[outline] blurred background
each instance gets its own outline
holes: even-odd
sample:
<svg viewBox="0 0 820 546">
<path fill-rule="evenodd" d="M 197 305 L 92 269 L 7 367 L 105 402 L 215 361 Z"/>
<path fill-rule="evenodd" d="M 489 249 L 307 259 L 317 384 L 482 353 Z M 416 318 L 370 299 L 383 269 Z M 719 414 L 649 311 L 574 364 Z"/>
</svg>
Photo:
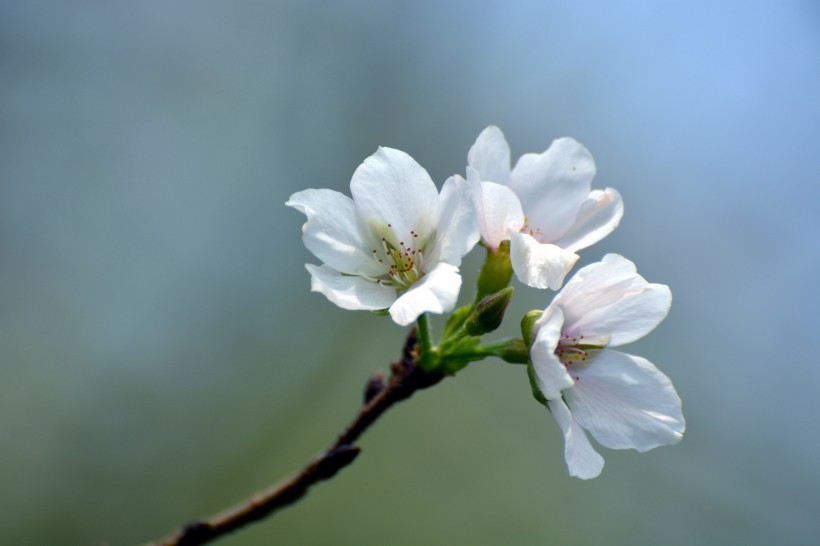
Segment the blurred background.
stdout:
<svg viewBox="0 0 820 546">
<path fill-rule="evenodd" d="M 782 2 L 290 2 L 147 1 L 122 3 L 5 0 L 0 12 L 0 544 L 129 545 L 156 538 L 197 517 L 209 515 L 288 475 L 324 447 L 356 412 L 365 379 L 397 357 L 406 331 L 380 316 L 342 311 L 310 290 L 304 263 L 316 261 L 301 244 L 302 215 L 282 205 L 295 190 L 326 187 L 345 192 L 355 167 L 382 144 L 409 152 L 438 182 L 464 169 L 469 146 L 488 123 L 502 127 L 516 157 L 545 149 L 556 136 L 573 136 L 589 147 L 599 167 L 594 187 L 616 186 L 625 199 L 626 215 L 616 233 L 582 253 L 582 265 L 615 251 L 635 261 L 644 277 L 673 287 L 673 312 L 651 336 L 626 350 L 647 357 L 675 381 L 689 426 L 682 444 L 643 454 L 606 450 L 603 476 L 587 483 L 567 476 L 560 433 L 551 416 L 531 398 L 524 368 L 484 360 L 390 411 L 363 439 L 360 460 L 293 508 L 223 541 L 224 545 L 607 544 L 817 544 L 820 507 L 820 368 L 814 348 L 820 326 L 820 213 L 820 5 L 813 0 Z M 519 287 L 501 334 L 515 335 L 521 314 L 547 305 L 549 294 Z M 463 266 L 466 299 L 483 254 L 477 249 Z"/>
</svg>

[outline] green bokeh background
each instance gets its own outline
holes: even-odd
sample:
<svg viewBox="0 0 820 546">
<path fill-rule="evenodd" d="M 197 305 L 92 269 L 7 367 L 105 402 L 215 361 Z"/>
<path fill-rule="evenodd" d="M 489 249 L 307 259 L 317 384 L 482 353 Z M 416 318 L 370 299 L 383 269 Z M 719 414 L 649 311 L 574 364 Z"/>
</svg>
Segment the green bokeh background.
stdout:
<svg viewBox="0 0 820 546">
<path fill-rule="evenodd" d="M 582 265 L 614 251 L 633 259 L 646 279 L 671 285 L 675 299 L 670 316 L 651 336 L 628 349 L 653 361 L 672 378 L 684 402 L 688 430 L 682 444 L 642 454 L 606 450 L 604 475 L 587 483 L 566 476 L 560 432 L 549 414 L 531 398 L 523 368 L 484 361 L 390 411 L 363 440 L 360 460 L 293 508 L 224 541 L 226 545 L 816 544 L 820 533 L 820 414 L 817 346 L 820 262 L 820 9 L 816 2 L 314 2 L 104 2 L 7 0 L 0 5 L 0 544 L 135 544 L 157 537 L 194 518 L 214 513 L 290 473 L 326 444 L 356 411 L 365 378 L 397 356 L 405 331 L 383 317 L 342 311 L 310 291 L 304 262 L 315 261 L 300 243 L 302 216 L 282 205 L 293 191 L 320 186 L 346 191 L 352 171 L 380 145 L 400 148 L 418 160 L 438 183 L 464 168 L 468 148 L 485 125 L 499 124 L 517 155 L 545 149 L 556 136 L 573 135 L 591 150 L 599 167 L 595 187 L 615 186 L 625 198 L 626 215 L 616 233 L 582 253 Z M 513 334 L 521 313 L 548 304 L 547 293 L 519 288 L 503 333 Z M 462 268 L 469 287 L 482 257 L 476 251 Z"/>
</svg>

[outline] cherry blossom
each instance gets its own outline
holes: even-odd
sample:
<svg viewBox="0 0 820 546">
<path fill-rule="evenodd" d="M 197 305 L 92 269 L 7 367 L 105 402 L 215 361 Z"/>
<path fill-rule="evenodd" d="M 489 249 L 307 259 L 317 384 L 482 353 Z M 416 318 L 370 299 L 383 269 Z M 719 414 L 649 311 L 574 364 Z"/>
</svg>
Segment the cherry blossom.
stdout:
<svg viewBox="0 0 820 546">
<path fill-rule="evenodd" d="M 658 446 L 675 444 L 681 440 L 685 428 L 680 399 L 670 380 L 646 359 L 610 349 L 640 339 L 654 329 L 667 316 L 671 303 L 671 293 L 667 285 L 651 284 L 638 274 L 632 262 L 616 254 L 607 254 L 602 261 L 582 268 L 565 285 L 533 326 L 534 339 L 530 351 L 535 381 L 564 435 L 566 461 L 571 475 L 585 479 L 597 477 L 603 468 L 604 460 L 590 444 L 585 431 L 589 432 L 603 446 L 616 449 L 631 448 L 643 452 Z"/>
<path fill-rule="evenodd" d="M 544 153 L 529 153 L 521 156 L 514 167 L 510 169 L 510 148 L 501 130 L 490 125 L 480 134 L 468 153 L 467 180 L 477 186 L 476 203 L 480 233 L 484 244 L 495 251 L 505 239 L 510 241 L 510 257 L 514 272 L 520 281 L 532 287 L 558 289 L 578 258 L 576 252 L 599 241 L 615 229 L 623 216 L 623 203 L 620 195 L 615 189 L 591 190 L 591 183 L 596 173 L 595 163 L 587 149 L 572 138 L 558 138 Z"/>
<path fill-rule="evenodd" d="M 303 241 L 309 251 L 322 261 L 321 265 L 305 264 L 311 276 L 311 287 L 345 310 L 387 310 L 397 325 L 409 325 L 424 312 L 443 313 L 453 309 L 461 286 L 459 267 L 462 258 L 478 241 L 474 204 L 473 188 L 462 179 L 452 177 L 446 181 L 440 193 L 426 171 L 411 157 L 402 151 L 382 147 L 355 170 L 350 183 L 352 198 L 330 189 L 309 189 L 293 194 L 286 204 L 308 216 L 303 228 Z"/>
</svg>

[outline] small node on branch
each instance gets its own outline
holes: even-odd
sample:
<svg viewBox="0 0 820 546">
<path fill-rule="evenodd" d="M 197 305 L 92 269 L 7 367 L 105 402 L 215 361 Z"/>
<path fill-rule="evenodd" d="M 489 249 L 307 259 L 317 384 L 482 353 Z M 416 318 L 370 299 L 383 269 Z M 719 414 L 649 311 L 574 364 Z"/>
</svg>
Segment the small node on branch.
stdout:
<svg viewBox="0 0 820 546">
<path fill-rule="evenodd" d="M 364 403 L 367 404 L 385 387 L 384 374 L 380 371 L 376 371 L 370 378 L 365 385 L 364 394 Z"/>
<path fill-rule="evenodd" d="M 342 444 L 329 452 L 321 460 L 316 470 L 318 480 L 326 480 L 331 478 L 340 470 L 354 461 L 361 451 L 360 447 L 347 444 Z"/>
<path fill-rule="evenodd" d="M 187 524 L 182 530 L 180 534 L 180 537 L 176 543 L 177 546 L 196 545 L 201 544 L 209 540 L 212 530 L 212 529 L 209 523 L 198 521 L 194 521 Z"/>
</svg>

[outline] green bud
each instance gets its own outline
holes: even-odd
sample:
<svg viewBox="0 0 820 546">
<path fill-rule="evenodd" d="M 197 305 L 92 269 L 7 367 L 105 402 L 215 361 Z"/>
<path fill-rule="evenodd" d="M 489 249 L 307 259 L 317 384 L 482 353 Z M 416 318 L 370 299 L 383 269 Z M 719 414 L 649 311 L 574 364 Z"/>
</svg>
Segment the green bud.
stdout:
<svg viewBox="0 0 820 546">
<path fill-rule="evenodd" d="M 514 291 L 513 287 L 507 287 L 495 293 L 485 297 L 479 302 L 464 324 L 467 334 L 471 336 L 479 336 L 495 330 L 499 327 L 503 320 L 504 314 Z"/>
<path fill-rule="evenodd" d="M 510 252 L 510 245 L 509 241 L 503 241 L 496 252 L 488 247 L 486 257 L 480 272 L 477 284 L 477 301 L 491 294 L 498 292 L 503 289 L 509 284 L 513 272 L 509 254 Z"/>
<path fill-rule="evenodd" d="M 536 321 L 540 318 L 543 313 L 541 310 L 534 310 L 527 313 L 523 318 L 521 322 L 521 330 L 523 339 L 527 347 L 531 347 L 534 340 L 534 335 L 533 328 Z"/>
</svg>

